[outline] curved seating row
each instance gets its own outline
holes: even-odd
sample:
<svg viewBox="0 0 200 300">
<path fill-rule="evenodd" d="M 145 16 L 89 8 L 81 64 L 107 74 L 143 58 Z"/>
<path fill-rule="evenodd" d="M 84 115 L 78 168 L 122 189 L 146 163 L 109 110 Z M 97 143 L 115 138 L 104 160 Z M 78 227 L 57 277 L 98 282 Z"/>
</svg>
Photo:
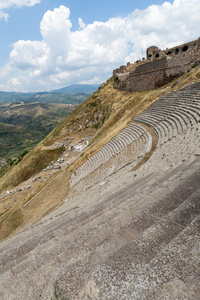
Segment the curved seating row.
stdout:
<svg viewBox="0 0 200 300">
<path fill-rule="evenodd" d="M 71 175 L 71 181 L 70 185 L 72 186 L 95 170 L 99 168 L 99 167 L 107 162 L 111 159 L 113 160 L 114 169 L 120 168 L 124 165 L 128 164 L 133 157 L 134 153 L 137 155 L 140 153 L 149 152 L 151 148 L 152 142 L 152 138 L 150 134 L 142 127 L 131 122 L 128 126 L 113 138 L 106 144 L 96 154 L 91 157 L 80 167 Z"/>
<path fill-rule="evenodd" d="M 180 133 L 197 124 L 200 120 L 200 83 L 198 82 L 177 92 L 173 92 L 165 95 L 161 97 L 147 109 L 136 117 L 135 116 L 134 121 L 140 122 L 145 124 L 149 126 L 154 130 L 158 137 L 159 144 L 162 144 L 168 140 L 176 136 Z"/>
</svg>

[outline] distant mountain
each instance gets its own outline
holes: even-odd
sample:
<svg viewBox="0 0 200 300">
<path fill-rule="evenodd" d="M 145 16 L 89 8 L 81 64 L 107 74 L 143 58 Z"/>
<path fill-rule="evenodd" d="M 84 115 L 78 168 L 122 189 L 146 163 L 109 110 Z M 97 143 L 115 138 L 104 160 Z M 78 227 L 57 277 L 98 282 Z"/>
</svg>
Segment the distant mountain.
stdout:
<svg viewBox="0 0 200 300">
<path fill-rule="evenodd" d="M 89 85 L 83 84 L 74 84 L 67 87 L 66 87 L 48 92 L 28 93 L 24 93 L 8 92 L 0 91 L 0 104 L 3 104 L 13 102 L 18 102 L 22 101 L 29 102 L 36 102 L 55 103 L 72 104 L 79 103 L 79 104 L 86 100 L 87 98 L 97 90 L 100 85 L 98 84 Z"/>
<path fill-rule="evenodd" d="M 59 89 L 50 91 L 56 93 L 74 93 L 81 92 L 86 93 L 91 95 L 92 94 L 96 91 L 101 84 L 95 84 L 91 85 L 83 84 L 75 84 Z"/>
<path fill-rule="evenodd" d="M 0 91 L 0 103 L 6 103 L 10 102 L 25 101 L 29 99 L 34 93 L 24 93 L 8 92 Z"/>
<path fill-rule="evenodd" d="M 41 92 L 34 95 L 27 100 L 25 101 L 28 102 L 35 102 L 52 103 L 71 104 L 80 104 L 86 100 L 90 95 L 82 92 L 72 93 L 68 93 L 48 92 Z"/>
</svg>

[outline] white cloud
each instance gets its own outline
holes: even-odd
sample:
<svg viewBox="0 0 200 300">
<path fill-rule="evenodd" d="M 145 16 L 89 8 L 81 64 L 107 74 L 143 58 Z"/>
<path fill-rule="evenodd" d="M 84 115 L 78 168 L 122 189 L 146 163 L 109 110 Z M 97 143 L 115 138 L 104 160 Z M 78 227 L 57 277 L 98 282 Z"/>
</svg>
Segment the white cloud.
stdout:
<svg viewBox="0 0 200 300">
<path fill-rule="evenodd" d="M 41 0 L 0 0 L 0 19 L 5 19 L 3 20 L 8 21 L 8 17 L 9 17 L 8 13 L 5 12 L 5 10 L 10 8 L 11 7 L 21 7 L 26 6 L 30 7 L 35 5 L 36 4 L 41 2 Z"/>
<path fill-rule="evenodd" d="M 6 13 L 0 10 L 0 19 L 4 19 L 7 23 L 9 17 L 10 16 Z"/>
<path fill-rule="evenodd" d="M 0 10 L 9 8 L 13 6 L 18 7 L 28 6 L 29 7 L 34 6 L 36 4 L 41 2 L 41 0 L 1 0 L 0 3 Z"/>
<path fill-rule="evenodd" d="M 21 40 L 14 44 L 13 43 L 13 48 L 14 48 L 10 54 L 11 64 L 17 68 L 22 70 L 33 69 L 37 68 L 42 69 L 46 66 L 46 62 L 48 58 L 49 50 L 49 49 L 43 41 L 42 42 L 36 41 L 25 41 Z"/>
<path fill-rule="evenodd" d="M 79 27 L 80 29 L 84 29 L 86 26 L 86 25 L 81 18 L 78 18 Z"/>
<path fill-rule="evenodd" d="M 12 85 L 13 86 L 21 85 L 20 84 L 19 79 L 15 77 L 13 78 L 11 78 L 8 83 Z"/>
<path fill-rule="evenodd" d="M 70 12 L 69 8 L 65 8 L 67 7 L 61 5 L 59 8 L 55 8 L 54 11 L 48 11 L 46 12 L 40 25 L 40 31 L 42 35 L 43 39 L 43 40 L 49 48 L 52 56 L 55 57 L 66 55 L 69 49 L 70 45 L 70 29 L 72 26 L 70 19 L 69 21 Z"/>
<path fill-rule="evenodd" d="M 107 79 L 112 73 L 113 69 L 129 61 L 133 62 L 145 56 L 145 52 L 147 47 L 154 44 L 163 49 L 173 44 L 178 44 L 185 41 L 190 40 L 199 36 L 199 22 L 200 4 L 199 0 L 175 0 L 172 4 L 168 2 L 163 3 L 163 5 L 153 5 L 144 10 L 136 10 L 131 13 L 125 18 L 114 18 L 110 19 L 106 22 L 96 22 L 86 25 L 79 17 L 79 30 L 74 32 L 71 30 L 72 26 L 70 19 L 70 12 L 69 8 L 62 6 L 51 11 L 47 11 L 44 15 L 40 25 L 40 30 L 42 37 L 42 41 L 19 41 L 13 45 L 13 49 L 10 55 L 10 66 L 12 78 L 17 77 L 20 84 L 19 88 L 23 88 L 27 90 L 49 90 L 62 86 L 78 82 L 91 82 L 100 83 Z M 7 76 L 7 88 L 12 89 L 12 82 Z M 27 2 L 34 3 L 34 1 L 24 1 L 23 2 Z"/>
</svg>

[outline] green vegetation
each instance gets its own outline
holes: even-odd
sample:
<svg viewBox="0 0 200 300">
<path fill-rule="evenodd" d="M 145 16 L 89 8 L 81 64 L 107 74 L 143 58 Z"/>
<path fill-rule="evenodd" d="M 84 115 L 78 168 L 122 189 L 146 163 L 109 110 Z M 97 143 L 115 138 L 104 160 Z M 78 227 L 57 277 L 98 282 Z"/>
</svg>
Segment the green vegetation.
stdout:
<svg viewBox="0 0 200 300">
<path fill-rule="evenodd" d="M 18 103 L 24 102 L 28 103 L 35 102 L 52 103 L 75 104 L 79 104 L 86 100 L 90 95 L 96 91 L 99 86 L 98 84 L 90 85 L 74 84 L 76 85 L 73 85 L 56 90 L 50 92 L 30 93 L 22 93 L 8 92 L 4 92 L 0 91 L 0 104 L 4 104 L 14 102 L 20 104 Z"/>
<path fill-rule="evenodd" d="M 15 102 L 20 101 L 18 102 L 24 101 L 29 99 L 32 95 L 31 93 L 22 93 L 8 92 L 4 92 L 0 91 L 0 103 L 2 103 Z"/>
<path fill-rule="evenodd" d="M 12 160 L 11 158 L 8 158 L 7 162 L 11 167 L 14 163 L 15 165 L 19 163 L 22 159 L 28 152 L 28 150 L 24 150 L 26 151 L 22 151 L 24 152 L 16 158 Z"/>
<path fill-rule="evenodd" d="M 19 162 L 23 156 L 24 151 L 28 151 L 30 150 L 43 139 L 64 119 L 76 108 L 76 105 L 61 105 L 38 103 L 33 103 L 29 104 L 23 104 L 1 105 L 0 108 L 0 150 L 1 158 L 5 158 L 10 165 L 19 163 Z"/>
<path fill-rule="evenodd" d="M 91 102 L 90 104 L 92 107 L 97 106 L 97 103 L 95 102 Z"/>
<path fill-rule="evenodd" d="M 51 92 L 52 93 L 42 92 L 34 95 L 27 100 L 29 102 L 33 102 L 52 103 L 73 104 L 79 104 L 85 101 L 90 95 L 91 94 L 83 93 L 84 92 L 72 93 L 68 94 Z"/>
</svg>

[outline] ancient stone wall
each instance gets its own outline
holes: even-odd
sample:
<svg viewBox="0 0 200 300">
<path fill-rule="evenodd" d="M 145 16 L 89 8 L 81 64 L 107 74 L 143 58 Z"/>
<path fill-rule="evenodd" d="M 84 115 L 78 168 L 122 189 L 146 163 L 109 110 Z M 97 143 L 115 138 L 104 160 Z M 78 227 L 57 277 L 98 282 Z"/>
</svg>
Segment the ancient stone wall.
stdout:
<svg viewBox="0 0 200 300">
<path fill-rule="evenodd" d="M 166 58 L 161 59 L 157 60 L 152 63 L 153 62 L 148 62 L 142 65 L 138 66 L 134 72 L 134 76 L 135 75 L 148 72 L 157 70 L 162 69 L 167 67 L 167 63 Z"/>
<path fill-rule="evenodd" d="M 153 56 L 154 55 L 156 54 L 154 53 L 158 53 L 156 52 L 161 51 L 158 47 L 154 46 L 152 46 L 148 48 L 146 52 L 147 59 Z"/>
<path fill-rule="evenodd" d="M 169 49 L 161 50 L 154 46 L 147 48 L 147 54 L 152 53 L 150 60 L 148 59 L 145 63 L 140 65 L 132 72 L 128 70 L 125 66 L 120 67 L 120 68 L 113 71 L 114 82 L 114 86 L 121 89 L 126 90 L 139 91 L 155 89 L 160 87 L 170 82 L 175 78 L 180 76 L 191 70 L 195 65 L 200 64 L 200 37 L 198 40 L 194 41 Z"/>
</svg>

